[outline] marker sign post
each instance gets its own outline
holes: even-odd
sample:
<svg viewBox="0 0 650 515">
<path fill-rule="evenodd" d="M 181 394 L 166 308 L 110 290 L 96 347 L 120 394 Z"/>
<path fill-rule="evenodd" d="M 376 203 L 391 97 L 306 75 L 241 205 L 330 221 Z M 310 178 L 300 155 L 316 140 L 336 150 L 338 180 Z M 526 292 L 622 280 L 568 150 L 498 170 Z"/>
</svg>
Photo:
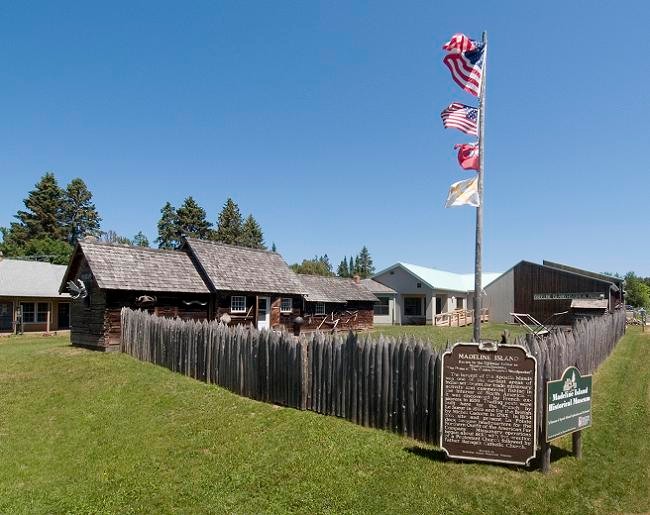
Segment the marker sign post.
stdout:
<svg viewBox="0 0 650 515">
<path fill-rule="evenodd" d="M 535 359 L 521 346 L 477 343 L 459 343 L 443 354 L 441 362 L 441 400 L 440 445 L 449 458 L 523 465 L 527 465 L 536 453 L 536 404 L 537 364 Z"/>
<path fill-rule="evenodd" d="M 582 456 L 582 429 L 590 427 L 592 422 L 592 375 L 582 376 L 576 367 L 568 367 L 562 375 L 561 379 L 552 381 L 546 379 L 546 384 L 544 414 L 544 423 L 546 436 L 542 444 L 542 473 L 550 473 L 551 446 L 549 442 L 554 439 L 567 434 L 572 434 L 573 454 L 579 460 Z"/>
<path fill-rule="evenodd" d="M 569 367 L 564 372 L 561 379 L 547 382 L 546 403 L 546 442 L 564 435 L 575 432 L 591 426 L 592 388 L 592 375 L 582 376 L 576 367 Z"/>
</svg>

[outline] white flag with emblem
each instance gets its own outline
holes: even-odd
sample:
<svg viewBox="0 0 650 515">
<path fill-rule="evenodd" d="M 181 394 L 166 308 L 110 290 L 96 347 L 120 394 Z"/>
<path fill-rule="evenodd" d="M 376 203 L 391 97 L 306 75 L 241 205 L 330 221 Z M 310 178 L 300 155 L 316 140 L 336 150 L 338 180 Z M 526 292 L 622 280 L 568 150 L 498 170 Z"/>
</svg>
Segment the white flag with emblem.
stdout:
<svg viewBox="0 0 650 515">
<path fill-rule="evenodd" d="M 478 176 L 473 177 L 473 178 L 457 182 L 451 185 L 446 204 L 446 208 L 467 205 L 477 207 L 480 205 L 480 201 L 478 191 Z"/>
</svg>

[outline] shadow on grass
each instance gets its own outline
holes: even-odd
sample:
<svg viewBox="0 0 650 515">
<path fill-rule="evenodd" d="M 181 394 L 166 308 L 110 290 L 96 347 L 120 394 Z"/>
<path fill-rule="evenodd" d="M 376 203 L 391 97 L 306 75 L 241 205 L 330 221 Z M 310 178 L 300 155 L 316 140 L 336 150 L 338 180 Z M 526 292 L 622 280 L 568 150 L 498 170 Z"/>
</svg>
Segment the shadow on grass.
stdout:
<svg viewBox="0 0 650 515">
<path fill-rule="evenodd" d="M 442 449 L 435 449 L 417 446 L 413 446 L 403 449 L 409 453 L 433 461 L 441 462 L 454 461 L 458 463 L 482 463 L 477 462 L 458 460 L 458 461 L 450 459 Z M 506 467 L 514 470 L 529 471 L 537 471 L 541 470 L 541 452 L 538 451 L 537 455 L 530 463 L 529 467 L 499 463 L 489 463 L 489 465 Z M 562 448 L 551 445 L 551 464 L 568 456 L 572 456 L 572 452 Z M 488 463 L 483 462 L 487 465 Z"/>
</svg>

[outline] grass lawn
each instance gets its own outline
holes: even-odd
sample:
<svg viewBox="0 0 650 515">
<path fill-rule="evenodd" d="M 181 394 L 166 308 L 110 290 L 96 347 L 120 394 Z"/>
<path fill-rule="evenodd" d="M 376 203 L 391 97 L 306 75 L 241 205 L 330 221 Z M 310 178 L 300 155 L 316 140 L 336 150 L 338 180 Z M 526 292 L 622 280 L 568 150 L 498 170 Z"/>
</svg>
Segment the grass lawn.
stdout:
<svg viewBox="0 0 650 515">
<path fill-rule="evenodd" d="M 372 333 L 377 334 L 382 334 L 391 336 L 412 335 L 418 338 L 431 341 L 434 346 L 443 347 L 449 342 L 454 343 L 461 341 L 469 342 L 472 341 L 473 325 L 462 327 L 444 327 L 427 325 L 417 326 L 388 326 L 390 325 L 383 326 L 379 325 L 374 328 Z M 481 325 L 481 338 L 484 339 L 500 340 L 504 330 L 508 330 L 511 338 L 527 333 L 524 327 L 517 325 L 490 323 L 488 322 Z"/>
<path fill-rule="evenodd" d="M 569 455 L 570 437 L 557 440 L 552 473 L 548 476 L 518 468 L 443 461 L 437 449 L 390 433 L 359 427 L 343 420 L 255 402 L 120 354 L 103 354 L 69 347 L 64 338 L 21 337 L 0 340 L 0 513 L 171 513 L 237 512 L 466 513 L 581 513 L 646 512 L 650 510 L 650 336 L 632 328 L 594 378 L 594 426 L 584 432 L 584 460 L 578 461 Z"/>
</svg>

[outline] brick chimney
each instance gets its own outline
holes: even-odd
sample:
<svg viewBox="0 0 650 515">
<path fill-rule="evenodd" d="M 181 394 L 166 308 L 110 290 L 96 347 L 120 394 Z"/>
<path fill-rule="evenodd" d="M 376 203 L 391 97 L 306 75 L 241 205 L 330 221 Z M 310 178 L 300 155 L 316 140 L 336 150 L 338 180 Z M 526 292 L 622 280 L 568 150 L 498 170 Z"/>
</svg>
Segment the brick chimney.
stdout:
<svg viewBox="0 0 650 515">
<path fill-rule="evenodd" d="M 360 284 L 360 276 L 357 274 L 356 273 L 353 277 L 353 279 L 355 283 L 356 284 Z"/>
</svg>

